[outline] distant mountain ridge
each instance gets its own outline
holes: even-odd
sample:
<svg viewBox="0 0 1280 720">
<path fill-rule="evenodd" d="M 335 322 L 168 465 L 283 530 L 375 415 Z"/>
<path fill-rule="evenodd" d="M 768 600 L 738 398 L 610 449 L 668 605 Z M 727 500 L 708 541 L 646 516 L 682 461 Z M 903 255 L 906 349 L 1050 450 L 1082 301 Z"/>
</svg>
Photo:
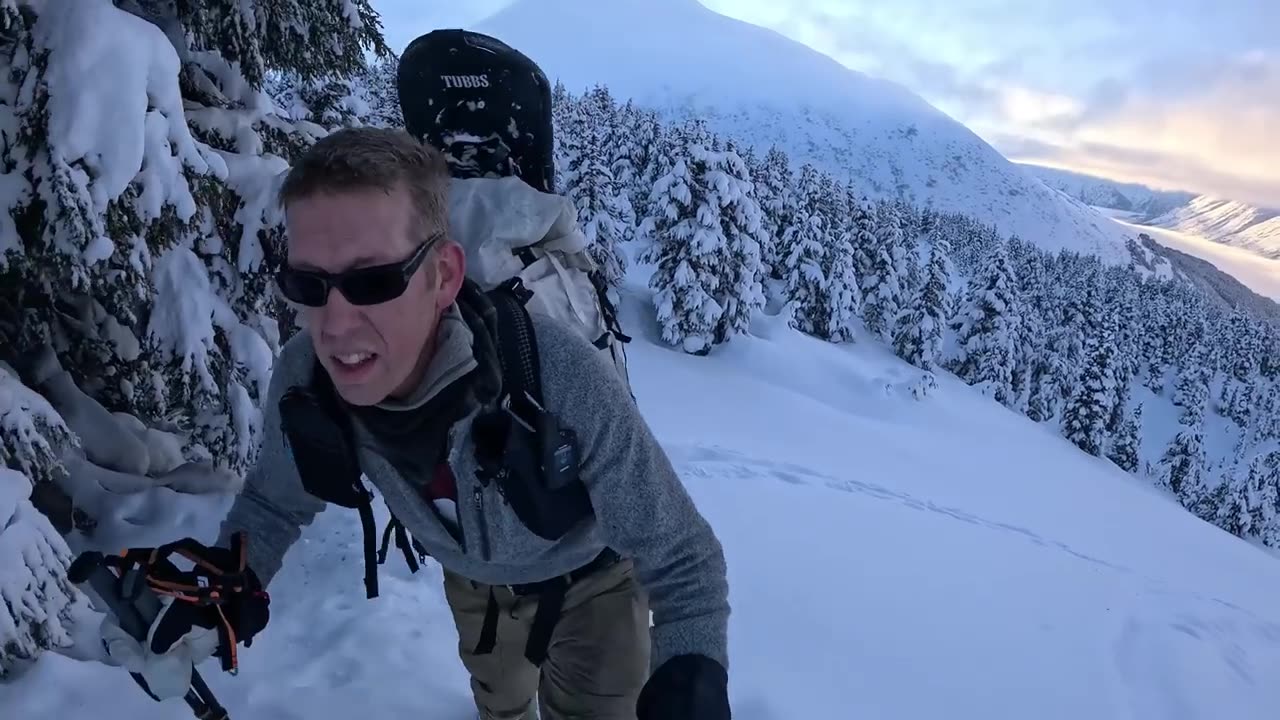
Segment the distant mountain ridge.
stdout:
<svg viewBox="0 0 1280 720">
<path fill-rule="evenodd" d="M 850 179 L 867 197 L 901 197 L 920 205 L 971 216 L 1052 251 L 1064 249 L 1097 255 L 1108 263 L 1129 263 L 1137 235 L 1079 202 L 1051 190 L 1020 166 L 1014 165 L 974 133 L 901 86 L 855 72 L 824 55 L 775 32 L 717 14 L 691 0 L 521 0 L 471 28 L 502 38 L 538 62 L 551 78 L 577 93 L 597 83 L 607 85 L 616 97 L 656 109 L 670 120 L 695 114 L 706 119 L 713 130 L 753 145 L 761 154 L 776 143 L 796 164 L 808 162 L 840 179 Z"/>
<path fill-rule="evenodd" d="M 1187 204 L 1197 197 L 1196 193 L 1177 190 L 1158 190 L 1142 184 L 1122 182 L 1072 171 L 1026 163 L 1016 163 L 1050 187 L 1058 190 L 1085 204 L 1133 213 L 1141 220 L 1154 218 Z"/>
<path fill-rule="evenodd" d="M 1242 202 L 1199 196 L 1188 203 L 1151 220 L 1149 224 L 1201 236 L 1218 242 L 1243 248 L 1272 259 L 1280 259 L 1280 211 L 1259 208 Z"/>
<path fill-rule="evenodd" d="M 1247 203 L 1188 192 L 1157 190 L 1141 184 L 1125 183 L 1080 173 L 1030 164 L 1020 164 L 1029 172 L 1050 187 L 1086 204 L 1132 213 L 1131 221 L 1186 233 L 1224 244 L 1243 248 L 1272 259 L 1280 259 L 1280 210 L 1261 208 Z"/>
</svg>

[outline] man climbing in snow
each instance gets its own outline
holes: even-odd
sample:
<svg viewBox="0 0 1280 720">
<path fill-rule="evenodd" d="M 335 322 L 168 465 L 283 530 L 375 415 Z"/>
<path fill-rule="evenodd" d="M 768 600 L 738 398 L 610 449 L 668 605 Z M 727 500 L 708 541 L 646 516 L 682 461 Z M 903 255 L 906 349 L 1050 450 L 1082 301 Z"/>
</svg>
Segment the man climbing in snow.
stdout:
<svg viewBox="0 0 1280 720">
<path fill-rule="evenodd" d="M 550 94 L 544 75 L 521 54 L 486 36 L 442 30 L 419 39 L 402 57 L 401 92 L 409 131 L 367 128 L 341 130 L 317 142 L 291 168 L 281 188 L 289 244 L 279 289 L 299 310 L 304 331 L 285 343 L 266 398 L 262 450 L 223 526 L 218 545 L 230 548 L 234 533 L 243 531 L 253 583 L 268 586 L 304 527 L 329 503 L 360 509 L 365 531 L 366 589 L 377 596 L 377 568 L 392 536 L 412 567 L 429 555 L 439 563 L 479 715 L 486 720 L 517 718 L 552 720 L 583 717 L 652 720 L 727 720 L 727 579 L 722 550 L 639 411 L 611 356 L 570 323 L 537 309 L 593 297 L 572 285 L 572 255 L 561 256 L 544 284 L 535 273 L 551 250 L 581 239 L 569 201 L 552 193 Z M 205 610 L 163 613 L 153 626 L 146 658 L 129 666 L 155 680 L 165 658 L 199 661 L 237 639 Z M 538 94 L 510 101 L 511 116 L 483 131 L 453 132 L 455 117 L 439 111 L 445 93 L 410 99 L 406 90 L 425 71 L 444 89 L 477 90 L 479 98 L 454 106 L 508 112 L 494 102 L 536 79 Z M 366 479 L 376 487 L 392 516 L 376 561 Z M 500 279 L 509 268 L 534 283 L 483 287 L 473 278 Z M 270 632 L 261 607 L 249 633 Z"/>
</svg>

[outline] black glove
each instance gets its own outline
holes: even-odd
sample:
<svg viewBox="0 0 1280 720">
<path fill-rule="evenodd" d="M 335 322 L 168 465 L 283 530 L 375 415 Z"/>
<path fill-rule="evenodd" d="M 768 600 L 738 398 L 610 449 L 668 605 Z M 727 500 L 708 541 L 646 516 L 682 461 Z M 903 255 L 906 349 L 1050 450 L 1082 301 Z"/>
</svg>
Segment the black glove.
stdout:
<svg viewBox="0 0 1280 720">
<path fill-rule="evenodd" d="M 155 562 L 148 578 L 153 586 L 158 588 L 188 586 L 189 590 L 175 589 L 174 601 L 154 626 L 150 635 L 149 652 L 162 653 L 194 629 L 212 630 L 218 632 L 219 642 L 215 655 L 220 659 L 224 671 L 236 668 L 236 645 L 250 646 L 254 637 L 264 629 L 269 619 L 269 598 L 255 572 L 246 566 L 240 572 L 237 559 L 229 549 L 213 547 L 202 549 L 196 568 L 184 573 L 166 559 Z M 221 575 L 209 572 L 213 567 L 221 570 Z M 203 567 L 198 563 L 207 563 L 208 567 Z"/>
<path fill-rule="evenodd" d="M 727 690 L 727 672 L 721 664 L 703 655 L 679 655 L 668 660 L 656 670 L 642 689 L 637 705 L 637 720 L 730 720 L 731 716 Z"/>
<path fill-rule="evenodd" d="M 233 549 L 206 547 L 189 538 L 157 549 L 133 548 L 118 556 L 110 556 L 102 560 L 122 577 L 137 578 L 137 584 L 121 581 L 121 595 L 127 599 L 150 591 L 160 598 L 161 608 L 147 632 L 145 643 L 139 643 L 109 618 L 103 623 L 103 635 L 109 653 L 132 671 L 143 675 L 150 685 L 164 686 L 164 694 L 181 694 L 190 680 L 190 666 L 211 655 L 219 657 L 223 671 L 237 669 L 237 645 L 248 646 L 269 621 L 269 598 L 256 574 L 245 563 L 243 536 L 233 536 Z M 180 570 L 168 557 L 175 552 L 195 564 L 191 570 Z"/>
</svg>

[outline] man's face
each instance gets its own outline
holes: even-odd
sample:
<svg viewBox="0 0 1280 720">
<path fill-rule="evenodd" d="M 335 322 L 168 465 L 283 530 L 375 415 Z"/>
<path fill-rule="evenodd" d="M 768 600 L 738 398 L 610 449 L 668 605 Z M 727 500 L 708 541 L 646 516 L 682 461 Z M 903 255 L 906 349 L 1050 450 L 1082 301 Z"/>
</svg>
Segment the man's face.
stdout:
<svg viewBox="0 0 1280 720">
<path fill-rule="evenodd" d="M 354 405 L 374 405 L 391 396 L 402 397 L 415 389 L 434 350 L 433 338 L 442 313 L 455 299 L 462 280 L 464 258 L 461 249 L 453 242 L 437 242 L 398 297 L 376 305 L 354 305 L 336 288 L 330 290 L 325 306 L 300 308 L 317 355 L 341 396 Z M 338 273 L 359 268 L 402 262 L 412 256 L 422 243 L 444 228 L 433 227 L 420 234 L 415 226 L 409 194 L 401 188 L 392 193 L 371 189 L 316 195 L 293 201 L 287 209 L 288 263 L 292 268 Z"/>
</svg>

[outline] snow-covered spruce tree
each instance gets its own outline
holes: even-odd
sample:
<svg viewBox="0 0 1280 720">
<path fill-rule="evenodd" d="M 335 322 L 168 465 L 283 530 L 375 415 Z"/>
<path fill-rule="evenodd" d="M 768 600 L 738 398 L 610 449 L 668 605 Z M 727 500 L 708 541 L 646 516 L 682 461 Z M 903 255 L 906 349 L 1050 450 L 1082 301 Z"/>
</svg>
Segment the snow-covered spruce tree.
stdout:
<svg viewBox="0 0 1280 720">
<path fill-rule="evenodd" d="M 1033 284 L 1028 293 L 1029 313 L 1035 314 L 1040 336 L 1033 339 L 1029 345 L 1029 393 L 1026 410 L 1027 417 L 1037 422 L 1045 422 L 1059 417 L 1062 408 L 1072 394 L 1067 390 L 1075 383 L 1069 356 L 1079 337 L 1081 345 L 1077 352 L 1083 352 L 1082 339 L 1078 329 L 1066 320 L 1072 316 L 1067 304 L 1067 292 L 1083 292 L 1083 289 L 1064 289 L 1061 278 L 1061 261 L 1058 255 L 1042 252 L 1039 265 L 1040 281 Z"/>
<path fill-rule="evenodd" d="M 1114 400 L 1116 329 L 1114 312 L 1099 308 L 1103 316 L 1101 324 L 1093 328 L 1086 338 L 1085 353 L 1087 360 L 1073 396 L 1063 411 L 1063 435 L 1083 451 L 1096 456 L 1102 456 L 1107 433 L 1106 426 L 1111 415 Z M 1085 301 L 1086 305 L 1095 306 L 1098 302 L 1098 289 L 1090 287 Z"/>
<path fill-rule="evenodd" d="M 1208 397 L 1208 387 L 1205 379 L 1206 371 L 1200 366 L 1188 365 L 1179 376 L 1174 402 L 1182 408 L 1179 431 L 1166 449 L 1159 463 L 1157 484 L 1173 493 L 1183 505 L 1211 523 L 1214 515 L 1208 516 L 1210 495 L 1204 477 L 1207 470 L 1203 433 Z M 1201 357 L 1204 351 L 1201 347 L 1192 353 Z"/>
<path fill-rule="evenodd" d="M 1213 521 L 1217 526 L 1235 535 L 1246 538 L 1256 538 L 1273 547 L 1278 539 L 1277 532 L 1280 528 L 1280 485 L 1280 451 L 1274 450 L 1256 455 L 1248 463 L 1242 457 L 1231 472 L 1225 474 L 1212 492 L 1216 514 Z"/>
<path fill-rule="evenodd" d="M 899 317 L 894 342 L 895 352 L 900 358 L 926 371 L 933 371 L 940 355 L 947 321 L 948 289 L 952 271 L 949 255 L 950 250 L 946 240 L 940 237 L 933 243 L 925 278 L 906 312 Z"/>
<path fill-rule="evenodd" d="M 588 251 L 601 271 L 606 284 L 615 286 L 620 282 L 626 269 L 625 255 L 620 246 L 633 235 L 632 212 L 625 193 L 613 174 L 610 145 L 615 141 L 611 128 L 616 107 L 605 89 L 598 86 L 579 103 L 577 112 L 569 115 L 568 131 L 562 139 L 567 164 L 563 170 L 559 191 L 573 201 L 578 213 L 578 218 L 589 243 Z"/>
<path fill-rule="evenodd" d="M 1116 386 L 1117 394 L 1124 392 L 1128 394 L 1131 382 L 1138 378 L 1143 368 L 1141 330 L 1139 319 L 1139 277 L 1132 264 L 1127 266 L 1109 267 L 1107 274 L 1107 291 L 1104 302 L 1116 316 Z"/>
<path fill-rule="evenodd" d="M 552 107 L 553 142 L 553 162 L 555 169 L 554 186 L 558 188 L 563 187 L 564 177 L 568 163 L 567 153 L 569 144 L 567 138 L 573 129 L 569 127 L 575 120 L 572 115 L 578 111 L 578 99 L 568 91 L 562 80 L 557 80 L 551 93 Z"/>
<path fill-rule="evenodd" d="M 611 154 L 611 169 L 616 180 L 627 195 L 628 205 L 632 204 L 629 190 L 637 183 L 641 169 L 647 160 L 646 153 L 650 149 L 640 135 L 639 108 L 631 98 L 617 108 L 614 145 Z"/>
<path fill-rule="evenodd" d="M 1209 347 L 1213 342 L 1210 331 L 1213 326 L 1203 295 L 1189 288 L 1172 285 L 1168 288 L 1171 307 L 1171 321 L 1167 328 L 1169 334 L 1168 341 L 1172 348 L 1169 364 L 1177 366 L 1180 370 L 1193 366 L 1203 372 L 1206 385 L 1213 377 L 1212 356 Z"/>
<path fill-rule="evenodd" d="M 1269 380 L 1261 376 L 1256 381 L 1252 395 L 1255 399 L 1251 422 L 1251 427 L 1253 431 L 1253 441 L 1256 445 L 1267 441 L 1280 439 L 1280 384 L 1275 380 Z"/>
<path fill-rule="evenodd" d="M 556 171 L 555 188 L 561 189 L 567 186 L 569 169 L 576 161 L 576 155 L 581 149 L 580 137 L 584 134 L 585 124 L 585 104 L 582 98 L 571 93 L 565 88 L 562 82 L 558 81 L 552 94 L 553 102 L 552 112 L 553 130 L 553 154 Z"/>
<path fill-rule="evenodd" d="M 47 478 L 64 471 L 58 456 L 77 444 L 77 439 L 45 399 L 25 386 L 8 367 L 0 363 L 0 681 L 6 678 L 20 663 L 34 659 L 44 650 L 65 648 L 71 645 L 69 627 L 74 609 L 85 600 L 65 578 L 72 554 L 60 533 L 71 530 L 71 510 L 57 493 L 50 493 L 54 486 Z M 66 526 L 57 529 L 48 515 L 58 517 Z M 37 511 L 33 503 L 42 504 L 44 512 Z"/>
<path fill-rule="evenodd" d="M 399 68 L 399 58 L 392 53 L 367 66 L 366 70 L 361 73 L 362 85 L 367 87 L 371 100 L 370 115 L 362 120 L 367 124 L 381 127 L 403 128 L 405 124 L 399 98 L 397 77 Z"/>
<path fill-rule="evenodd" d="M 1105 433 L 1112 436 L 1119 433 L 1127 415 L 1132 394 L 1132 381 L 1126 381 L 1123 377 L 1115 377 L 1113 384 L 1113 395 L 1110 412 L 1105 428 Z"/>
<path fill-rule="evenodd" d="M 266 89 L 285 117 L 295 120 L 308 120 L 328 127 L 366 125 L 403 128 L 404 124 L 397 84 L 398 58 L 392 54 L 369 63 L 350 77 L 324 77 L 303 81 L 295 73 L 285 74 L 273 72 L 268 75 Z"/>
<path fill-rule="evenodd" d="M 652 240 L 651 228 L 654 219 L 661 215 L 662 209 L 654 206 L 652 192 L 657 182 L 672 170 L 677 157 L 682 150 L 684 141 L 681 134 L 682 126 L 664 124 L 655 111 L 648 109 L 638 110 L 636 121 L 638 127 L 637 134 L 646 138 L 643 154 L 647 159 L 634 161 L 636 172 L 635 180 L 627 190 L 630 195 L 631 203 L 639 223 L 636 230 L 635 239 L 643 243 Z"/>
<path fill-rule="evenodd" d="M 1184 507 L 1200 515 L 1199 509 L 1203 506 L 1208 495 L 1204 476 L 1206 472 L 1206 459 L 1203 444 L 1203 431 L 1202 422 L 1194 426 L 1183 426 L 1167 448 L 1159 463 L 1158 485 L 1172 492 Z"/>
<path fill-rule="evenodd" d="M 1139 302 L 1137 313 L 1137 328 L 1139 343 L 1139 352 L 1146 365 L 1142 369 L 1142 383 L 1155 394 L 1160 395 L 1164 392 L 1167 353 L 1166 334 L 1164 328 L 1168 321 L 1167 306 L 1160 288 L 1160 280 L 1153 278 L 1143 279 L 1140 285 Z"/>
<path fill-rule="evenodd" d="M 833 342 L 852 341 L 860 304 L 855 261 L 847 227 L 843 227 L 832 200 L 834 183 L 829 176 L 806 164 L 801 169 L 794 221 L 781 241 L 779 259 L 786 297 L 796 304 L 792 324 L 802 332 Z"/>
<path fill-rule="evenodd" d="M 1280 379 L 1280 329 L 1268 325 L 1265 330 L 1261 343 L 1262 351 L 1259 371 L 1262 377 L 1268 381 Z"/>
<path fill-rule="evenodd" d="M 1280 450 L 1272 450 L 1255 456 L 1249 464 L 1243 488 L 1241 505 L 1248 520 L 1243 530 L 1249 536 L 1256 537 L 1268 547 L 1280 547 Z"/>
<path fill-rule="evenodd" d="M 1098 316 L 1100 303 L 1086 304 L 1085 297 L 1098 297 L 1088 294 L 1088 288 L 1098 286 L 1098 267 L 1076 254 L 1061 250 L 1054 266 L 1054 280 L 1063 298 L 1057 328 L 1051 331 L 1055 336 L 1052 341 L 1060 355 L 1062 370 L 1058 385 L 1062 402 L 1067 402 L 1076 393 L 1078 380 L 1088 359 L 1085 353 L 1085 342 L 1087 337 L 1101 321 Z"/>
<path fill-rule="evenodd" d="M 325 129 L 280 117 L 261 89 L 267 71 L 277 69 L 307 80 L 359 72 L 365 48 L 382 43 L 375 18 L 363 1 L 318 3 L 296 17 L 265 6 L 261 15 L 240 13 L 241 3 L 170 4 L 144 1 L 133 6 L 152 23 L 101 0 L 87 0 L 68 15 L 61 4 L 48 4 L 30 29 L 31 50 L 14 59 L 8 105 L 17 123 L 5 153 L 14 167 L 8 175 L 24 185 L 11 212 L 21 242 L 7 269 L 22 281 L 4 285 L 7 300 L 24 311 L 22 337 L 10 339 L 26 358 L 48 343 L 84 391 L 107 407 L 150 419 L 173 418 L 189 438 L 189 452 L 240 473 L 247 467 L 256 446 L 257 411 L 279 335 L 268 254 L 280 240 L 280 218 L 271 200 L 273 184 L 291 156 Z M 16 93 L 24 84 L 37 92 Z"/>
<path fill-rule="evenodd" d="M 1136 473 L 1140 465 L 1140 448 L 1143 405 L 1139 402 L 1120 426 L 1118 432 L 1114 435 L 1106 456 L 1119 467 L 1129 473 Z"/>
<path fill-rule="evenodd" d="M 963 308 L 952 321 L 952 328 L 957 334 L 957 354 L 949 364 L 949 369 L 971 386 L 1007 406 L 1013 401 L 1011 374 L 1016 355 L 1015 342 L 1020 309 L 1016 291 L 1016 282 L 1008 261 L 1004 245 L 1000 243 L 992 247 L 985 268 L 970 278 Z"/>
<path fill-rule="evenodd" d="M 1046 273 L 1042 251 L 1014 235 L 1008 241 L 1009 259 L 1018 283 L 1018 295 L 1021 300 L 1021 318 L 1014 344 L 1016 352 L 1014 365 L 1011 375 L 1011 385 L 1014 399 L 1009 407 L 1021 413 L 1030 415 L 1031 398 L 1035 390 L 1035 376 L 1038 368 L 1043 369 L 1047 340 L 1044 326 L 1045 308 L 1049 303 L 1045 279 Z"/>
<path fill-rule="evenodd" d="M 265 89 L 285 117 L 293 121 L 306 120 L 327 126 L 347 126 L 363 124 L 362 118 L 372 118 L 374 106 L 384 105 L 374 94 L 375 89 L 367 84 L 371 73 L 365 72 L 355 77 L 339 79 L 319 78 L 303 80 L 293 75 L 274 73 L 269 74 Z"/>
<path fill-rule="evenodd" d="M 1103 324 L 1111 334 L 1112 340 L 1111 386 L 1113 395 L 1108 400 L 1109 409 L 1105 429 L 1107 436 L 1113 436 L 1118 432 L 1128 413 L 1133 384 L 1140 371 L 1142 363 L 1138 353 L 1136 275 L 1130 267 L 1109 269 L 1108 287 L 1104 288 Z"/>
<path fill-rule="evenodd" d="M 1175 385 L 1173 397 L 1173 404 L 1181 409 L 1179 422 L 1185 425 L 1190 425 L 1200 422 L 1207 410 L 1207 403 L 1210 392 L 1210 372 L 1205 365 L 1206 349 L 1202 344 L 1196 344 L 1188 354 L 1184 364 L 1180 369 Z"/>
<path fill-rule="evenodd" d="M 855 267 L 859 281 L 859 296 L 861 312 L 865 312 L 865 302 L 874 289 L 876 280 L 876 267 L 880 243 L 875 219 L 870 202 L 865 198 L 859 198 L 851 186 L 846 201 L 849 212 L 847 223 L 850 231 L 850 243 L 854 253 Z M 842 223 L 846 222 L 844 218 L 840 218 Z"/>
<path fill-rule="evenodd" d="M 869 247 L 860 248 L 868 254 L 866 274 L 859 276 L 862 293 L 862 316 L 870 333 L 880 339 L 891 339 L 898 315 L 904 303 L 899 273 L 905 268 L 906 260 L 900 217 L 892 204 L 881 202 L 875 205 L 871 214 L 873 221 L 875 242 Z"/>
<path fill-rule="evenodd" d="M 762 208 L 765 239 L 762 245 L 762 262 L 769 277 L 782 279 L 779 251 L 781 240 L 788 232 L 794 222 L 798 200 L 796 184 L 788 156 L 780 147 L 772 146 L 761 163 L 756 185 L 757 198 Z"/>
<path fill-rule="evenodd" d="M 904 304 L 915 296 L 924 280 L 924 273 L 927 262 L 927 255 L 922 258 L 922 251 L 930 247 L 926 233 L 922 230 L 921 211 L 908 200 L 904 198 L 898 198 L 892 203 L 899 220 L 903 238 L 901 245 L 902 258 L 898 274 Z"/>
<path fill-rule="evenodd" d="M 64 533 L 83 510 L 79 541 L 117 549 L 154 519 L 179 534 L 174 517 L 111 516 L 116 503 L 171 508 L 171 499 L 231 491 L 257 452 L 262 403 L 276 350 L 291 326 L 271 288 L 283 227 L 274 199 L 275 184 L 293 155 L 326 131 L 323 126 L 282 116 L 263 88 L 272 70 L 307 79 L 350 76 L 362 67 L 365 50 L 382 46 L 377 21 L 365 0 L 325 0 L 304 7 L 228 0 L 176 4 L 163 0 L 78 0 L 74 2 L 6 4 L 6 30 L 0 33 L 0 296 L 0 355 L 29 394 L 39 393 L 62 421 L 32 425 L 44 442 L 20 442 L 4 434 L 0 497 L 30 499 Z M 0 417 L 16 418 L 19 393 L 0 391 Z M 23 556 L 34 561 L 47 551 L 29 531 Z M 61 612 L 56 593 L 47 593 L 46 616 Z M 45 448 L 57 462 L 34 460 L 34 448 Z M 66 427 L 78 443 L 60 441 L 58 427 Z M 46 570 L 62 578 L 57 561 Z"/>
<path fill-rule="evenodd" d="M 838 233 L 833 239 L 822 272 L 827 282 L 825 294 L 827 302 L 827 314 L 820 321 L 815 329 L 818 335 L 832 342 L 848 342 L 853 340 L 860 306 L 856 260 L 850 240 L 850 234 L 847 228 Z"/>
<path fill-rule="evenodd" d="M 1149 312 L 1155 316 L 1145 329 L 1149 333 L 1159 333 L 1158 340 L 1153 339 L 1147 355 L 1147 366 L 1145 370 L 1144 385 L 1156 395 L 1164 395 L 1167 378 L 1167 359 L 1170 349 L 1163 341 L 1165 305 L 1161 302 L 1154 305 Z"/>
<path fill-rule="evenodd" d="M 766 299 L 763 282 L 767 278 L 762 265 L 761 248 L 767 241 L 763 224 L 763 212 L 756 197 L 747 163 L 735 152 L 733 143 L 727 143 L 726 148 L 709 155 L 706 179 L 719 199 L 721 226 L 730 251 L 729 262 L 724 268 L 723 276 L 727 290 L 724 318 L 720 324 L 717 343 L 726 341 L 733 335 L 747 332 L 754 314 L 765 305 Z"/>
<path fill-rule="evenodd" d="M 714 140 L 699 121 L 695 121 L 678 132 L 684 143 L 671 171 L 656 183 L 651 200 L 653 208 L 661 210 L 649 227 L 654 243 L 641 254 L 640 261 L 658 265 L 649 285 L 655 289 L 655 302 L 664 340 L 692 354 L 702 355 L 747 329 L 753 312 L 765 303 L 758 281 L 760 213 L 753 197 L 745 166 L 735 154 L 715 149 Z"/>
<path fill-rule="evenodd" d="M 1043 342 L 1034 351 L 1030 372 L 1030 393 L 1028 397 L 1026 415 L 1035 422 L 1046 422 L 1056 417 L 1063 402 L 1060 390 L 1061 384 L 1065 379 L 1065 365 L 1055 343 L 1055 336 L 1050 334 L 1045 337 Z"/>
<path fill-rule="evenodd" d="M 1222 384 L 1220 398 L 1223 414 L 1242 426 L 1248 426 L 1250 413 L 1254 404 L 1253 391 L 1253 380 L 1260 374 L 1261 358 L 1263 344 L 1261 334 L 1255 327 L 1254 321 L 1240 308 L 1236 308 L 1219 334 L 1218 342 L 1229 347 L 1225 377 Z"/>
<path fill-rule="evenodd" d="M 606 90 L 598 95 L 597 107 L 608 111 L 606 147 L 610 168 L 619 192 L 618 201 L 623 213 L 624 242 L 632 241 L 636 236 L 638 227 L 642 219 L 642 213 L 632 203 L 631 189 L 639 178 L 643 159 L 649 148 L 640 146 L 642 141 L 634 130 L 637 118 L 634 103 L 630 100 L 620 107 Z"/>
<path fill-rule="evenodd" d="M 786 298 L 794 304 L 793 325 L 802 332 L 816 334 L 821 319 L 830 315 L 826 289 L 828 284 L 824 271 L 833 242 L 829 219 L 823 214 L 820 199 L 821 187 L 818 169 L 807 163 L 801 167 L 796 191 L 797 203 L 793 222 L 779 242 L 779 268 L 784 285 Z"/>
</svg>

